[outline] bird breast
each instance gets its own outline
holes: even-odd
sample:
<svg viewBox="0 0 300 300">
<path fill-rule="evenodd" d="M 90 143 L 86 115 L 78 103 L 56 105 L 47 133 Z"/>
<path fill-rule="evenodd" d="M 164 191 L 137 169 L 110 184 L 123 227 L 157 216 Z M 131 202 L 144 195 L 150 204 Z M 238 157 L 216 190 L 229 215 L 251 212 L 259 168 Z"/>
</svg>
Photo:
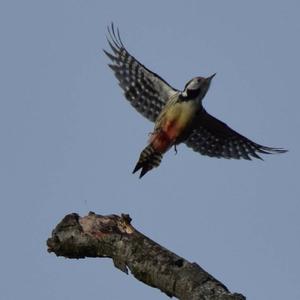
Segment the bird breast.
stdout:
<svg viewBox="0 0 300 300">
<path fill-rule="evenodd" d="M 185 102 L 178 102 L 173 104 L 166 108 L 166 110 L 162 112 L 157 121 L 154 132 L 151 137 L 150 141 L 153 145 L 155 149 L 163 153 L 169 149 L 172 145 L 176 144 L 181 141 L 183 136 L 190 130 L 190 127 L 198 110 L 198 105 L 196 101 L 187 101 Z"/>
<path fill-rule="evenodd" d="M 176 103 L 167 110 L 166 115 L 166 121 L 169 122 L 174 123 L 176 127 L 179 132 L 183 130 L 189 126 L 193 120 L 198 110 L 198 103 L 195 101 L 186 101 L 182 102 L 178 102 Z"/>
</svg>

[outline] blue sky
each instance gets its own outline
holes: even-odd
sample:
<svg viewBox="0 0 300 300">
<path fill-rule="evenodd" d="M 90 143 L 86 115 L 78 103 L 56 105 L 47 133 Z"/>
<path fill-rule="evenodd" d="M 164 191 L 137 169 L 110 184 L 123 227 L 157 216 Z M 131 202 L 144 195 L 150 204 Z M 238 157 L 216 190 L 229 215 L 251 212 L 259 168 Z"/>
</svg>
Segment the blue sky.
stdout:
<svg viewBox="0 0 300 300">
<path fill-rule="evenodd" d="M 231 291 L 240 292 L 252 299 L 299 299 L 300 240 L 299 195 L 299 80 L 300 26 L 298 1 L 163 1 L 0 1 L 1 54 L 0 59 L 0 128 L 1 146 L 0 166 L 1 256 L 0 261 L 1 299 L 98 299 L 167 299 L 162 293 L 143 284 L 115 269 L 111 261 L 102 259 L 68 260 L 47 253 L 46 240 L 54 227 L 65 214 L 72 212 L 84 214 L 91 210 L 101 214 L 130 213 L 135 227 L 167 248 L 191 261 L 198 263 L 226 285 Z M 180 89 L 194 76 L 205 76 L 218 72 L 203 103 L 208 112 L 224 121 L 236 130 L 263 145 L 286 148 L 291 151 L 283 155 L 265 156 L 265 161 L 241 161 L 212 159 L 200 155 L 181 145 L 176 156 L 172 150 L 167 154 L 159 168 L 149 173 L 141 180 L 131 172 L 153 126 L 131 108 L 123 96 L 115 78 L 107 66 L 108 60 L 102 52 L 106 47 L 106 26 L 112 21 L 119 26 L 123 41 L 131 53 L 150 69 L 158 73 L 173 86 Z"/>
</svg>

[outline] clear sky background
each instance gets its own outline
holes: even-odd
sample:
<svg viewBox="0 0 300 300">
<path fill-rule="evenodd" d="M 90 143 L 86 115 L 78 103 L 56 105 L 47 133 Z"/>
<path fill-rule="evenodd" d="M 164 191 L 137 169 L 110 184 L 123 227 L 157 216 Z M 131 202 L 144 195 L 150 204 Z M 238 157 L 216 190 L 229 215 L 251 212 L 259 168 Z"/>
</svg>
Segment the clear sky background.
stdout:
<svg viewBox="0 0 300 300">
<path fill-rule="evenodd" d="M 76 212 L 84 216 L 90 210 L 100 214 L 129 213 L 136 228 L 162 245 L 189 260 L 199 264 L 233 291 L 242 293 L 250 299 L 300 299 L 299 269 L 300 235 L 299 128 L 299 105 L 300 1 L 5 1 L 0 1 L 0 135 L 1 141 L 0 154 L 0 229 L 1 241 L 0 270 L 0 300 L 27 299 L 57 300 L 62 299 L 168 299 L 159 291 L 144 285 L 114 268 L 111 260 L 99 259 L 69 260 L 47 253 L 46 241 L 54 227 L 66 213 Z M 141 180 L 131 172 L 153 126 L 130 106 L 123 96 L 102 52 L 106 47 L 106 26 L 112 21 L 119 26 L 123 40 L 129 51 L 146 66 L 159 74 L 175 87 L 182 89 L 187 81 L 195 76 L 217 74 L 203 103 L 208 111 L 251 139 L 264 145 L 290 149 L 287 154 L 264 157 L 265 161 L 241 161 L 213 159 L 199 155 L 182 144 L 177 155 L 172 151 L 166 155 L 160 167 L 149 173 Z"/>
</svg>

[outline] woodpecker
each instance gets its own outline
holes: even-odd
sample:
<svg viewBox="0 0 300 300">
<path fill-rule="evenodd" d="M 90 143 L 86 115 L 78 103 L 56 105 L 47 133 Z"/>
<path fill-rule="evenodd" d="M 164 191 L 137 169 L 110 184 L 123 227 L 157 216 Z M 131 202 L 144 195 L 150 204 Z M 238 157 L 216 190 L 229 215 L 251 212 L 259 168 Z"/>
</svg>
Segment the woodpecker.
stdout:
<svg viewBox="0 0 300 300">
<path fill-rule="evenodd" d="M 155 123 L 154 129 L 150 136 L 149 143 L 141 153 L 133 172 L 134 173 L 140 170 L 140 178 L 153 168 L 158 167 L 164 155 L 173 145 L 177 153 L 176 145 L 184 143 L 195 151 L 211 157 L 233 159 L 248 159 L 254 158 L 261 159 L 259 153 L 266 154 L 285 153 L 285 149 L 264 146 L 254 142 L 230 128 L 224 123 L 207 113 L 202 104 L 203 99 L 209 89 L 212 79 L 216 74 L 206 77 L 196 77 L 187 82 L 182 92 L 170 86 L 166 81 L 143 65 L 128 52 L 121 40 L 119 30 L 114 28 L 113 22 L 108 29 L 108 35 L 107 39 L 112 52 L 103 51 L 113 63 L 109 64 L 119 82 L 119 86 L 123 89 L 125 97 L 136 110 L 149 120 Z"/>
</svg>

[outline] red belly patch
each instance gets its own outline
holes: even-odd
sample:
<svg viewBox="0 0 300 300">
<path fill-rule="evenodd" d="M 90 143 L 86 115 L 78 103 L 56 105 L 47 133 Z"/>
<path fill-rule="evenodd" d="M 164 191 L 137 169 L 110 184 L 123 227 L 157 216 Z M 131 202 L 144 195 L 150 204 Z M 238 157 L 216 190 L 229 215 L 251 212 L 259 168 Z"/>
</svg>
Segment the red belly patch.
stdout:
<svg viewBox="0 0 300 300">
<path fill-rule="evenodd" d="M 151 135 L 150 142 L 154 148 L 156 150 L 162 153 L 166 152 L 171 146 L 173 146 L 176 140 L 180 133 L 178 126 L 176 126 L 176 122 L 172 121 L 173 122 L 166 122 L 165 126 L 164 126 L 160 129 L 159 129 Z"/>
</svg>

